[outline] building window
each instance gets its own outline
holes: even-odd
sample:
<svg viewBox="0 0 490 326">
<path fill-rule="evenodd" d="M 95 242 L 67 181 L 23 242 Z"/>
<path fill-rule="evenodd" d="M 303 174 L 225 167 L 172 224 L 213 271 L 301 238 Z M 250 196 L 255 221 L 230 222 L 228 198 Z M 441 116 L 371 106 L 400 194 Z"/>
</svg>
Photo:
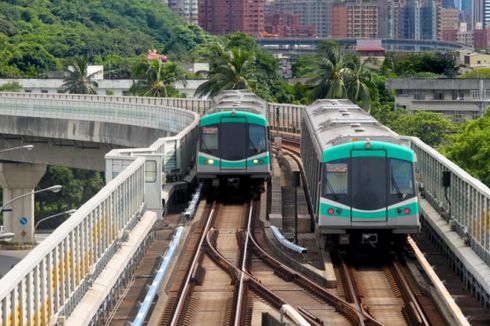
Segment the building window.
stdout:
<svg viewBox="0 0 490 326">
<path fill-rule="evenodd" d="M 470 92 L 472 100 L 473 99 L 480 99 L 480 91 L 478 90 L 471 90 Z"/>
<path fill-rule="evenodd" d="M 434 100 L 444 100 L 444 91 L 439 90 L 435 90 L 434 93 Z"/>
<path fill-rule="evenodd" d="M 459 100 L 464 100 L 464 91 L 460 90 L 453 90 L 452 93 L 452 99 L 454 100 L 461 101 Z"/>
<path fill-rule="evenodd" d="M 406 97 L 410 94 L 408 94 L 408 90 L 406 89 L 397 89 L 396 92 L 396 96 L 402 97 Z"/>
<path fill-rule="evenodd" d="M 424 100 L 425 98 L 425 91 L 423 90 L 414 90 L 414 93 L 413 98 L 416 100 Z"/>
<path fill-rule="evenodd" d="M 41 93 L 48 93 L 48 90 L 41 90 Z"/>
</svg>

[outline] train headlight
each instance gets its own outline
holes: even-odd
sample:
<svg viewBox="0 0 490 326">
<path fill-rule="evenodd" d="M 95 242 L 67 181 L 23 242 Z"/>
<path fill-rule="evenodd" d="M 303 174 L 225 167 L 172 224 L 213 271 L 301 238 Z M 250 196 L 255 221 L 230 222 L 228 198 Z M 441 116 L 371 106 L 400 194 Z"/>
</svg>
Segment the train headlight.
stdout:
<svg viewBox="0 0 490 326">
<path fill-rule="evenodd" d="M 207 161 L 206 159 L 204 163 L 207 165 L 211 165 L 214 164 L 214 160 L 212 159 L 208 159 Z"/>
<path fill-rule="evenodd" d="M 407 215 L 411 212 L 410 208 L 404 208 L 404 210 L 403 211 L 405 215 Z"/>
<path fill-rule="evenodd" d="M 372 148 L 372 144 L 370 142 L 366 142 L 365 147 L 367 149 L 371 149 Z"/>
<path fill-rule="evenodd" d="M 257 159 L 253 159 L 252 163 L 253 161 L 253 164 L 258 164 L 259 162 L 259 160 Z"/>
<path fill-rule="evenodd" d="M 329 208 L 327 211 L 329 215 L 333 215 L 334 213 L 334 209 L 333 208 Z"/>
</svg>

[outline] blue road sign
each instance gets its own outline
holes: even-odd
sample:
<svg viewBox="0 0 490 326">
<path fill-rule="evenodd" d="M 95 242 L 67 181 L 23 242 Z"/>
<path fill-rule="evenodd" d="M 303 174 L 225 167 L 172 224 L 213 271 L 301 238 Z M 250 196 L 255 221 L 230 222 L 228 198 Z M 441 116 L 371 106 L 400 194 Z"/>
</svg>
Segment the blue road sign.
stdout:
<svg viewBox="0 0 490 326">
<path fill-rule="evenodd" d="M 26 217 L 20 217 L 19 219 L 19 223 L 22 225 L 26 225 L 28 221 L 28 218 Z"/>
</svg>

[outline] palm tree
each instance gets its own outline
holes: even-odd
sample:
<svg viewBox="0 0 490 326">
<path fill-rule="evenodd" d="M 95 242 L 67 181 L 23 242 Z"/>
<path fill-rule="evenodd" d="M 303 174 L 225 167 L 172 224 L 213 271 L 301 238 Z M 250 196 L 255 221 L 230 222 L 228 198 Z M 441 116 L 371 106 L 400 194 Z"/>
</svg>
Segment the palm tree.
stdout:
<svg viewBox="0 0 490 326">
<path fill-rule="evenodd" d="M 366 83 L 372 82 L 372 76 L 370 72 L 366 67 L 367 63 L 371 62 L 370 58 L 361 63 L 358 56 L 352 56 L 352 58 L 346 63 L 350 70 L 348 75 L 346 75 L 347 85 L 347 94 L 348 98 L 357 103 L 363 108 L 370 113 L 371 107 L 371 96 L 370 91 Z"/>
<path fill-rule="evenodd" d="M 136 81 L 131 88 L 130 91 L 136 94 L 143 96 L 161 97 L 178 96 L 179 92 L 174 88 L 173 84 L 177 81 L 182 80 L 185 82 L 186 75 L 184 70 L 177 64 L 173 62 L 163 62 L 159 60 L 147 60 L 136 65 L 133 69 L 133 77 Z"/>
<path fill-rule="evenodd" d="M 254 66 L 256 60 L 253 52 L 243 50 L 236 48 L 226 49 L 219 45 L 214 44 L 211 48 L 212 53 L 215 53 L 215 57 L 210 60 L 210 69 L 207 81 L 199 86 L 194 94 L 197 96 L 206 96 L 204 95 L 214 96 L 223 90 L 238 89 L 249 89 L 254 90 L 256 85 L 256 74 Z"/>
<path fill-rule="evenodd" d="M 371 105 L 371 101 L 369 89 L 367 83 L 371 80 L 371 76 L 364 63 L 361 63 L 358 57 L 354 55 L 343 55 L 339 47 L 329 43 L 327 44 L 320 44 L 318 55 L 307 66 L 303 72 L 307 77 L 311 77 L 308 82 L 314 87 L 314 94 L 315 98 L 348 98 L 362 107 L 369 112 Z"/>
<path fill-rule="evenodd" d="M 89 75 L 87 74 L 88 66 L 88 58 L 84 57 L 75 57 L 72 64 L 65 69 L 65 73 L 64 82 L 59 90 L 63 93 L 80 94 L 97 94 L 96 90 L 98 86 L 97 82 L 93 81 L 94 76 L 99 73 L 99 70 Z"/>
</svg>

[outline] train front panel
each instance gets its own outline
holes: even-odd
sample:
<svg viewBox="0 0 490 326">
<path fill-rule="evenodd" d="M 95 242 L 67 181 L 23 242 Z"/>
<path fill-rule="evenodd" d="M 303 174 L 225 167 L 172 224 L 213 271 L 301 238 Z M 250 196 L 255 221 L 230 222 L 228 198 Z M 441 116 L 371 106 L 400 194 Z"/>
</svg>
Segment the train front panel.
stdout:
<svg viewBox="0 0 490 326">
<path fill-rule="evenodd" d="M 216 178 L 222 176 L 247 176 L 253 178 L 266 178 L 270 177 L 270 160 L 267 130 L 267 120 L 262 116 L 247 112 L 235 111 L 224 111 L 202 117 L 200 123 L 200 139 L 198 153 L 198 163 L 197 172 L 199 178 Z"/>
<path fill-rule="evenodd" d="M 318 209 L 320 231 L 325 234 L 344 234 L 352 230 L 356 230 L 368 233 L 386 230 L 390 233 L 416 233 L 419 229 L 419 210 L 413 170 L 415 159 L 413 151 L 405 147 L 391 143 L 378 141 L 360 141 L 333 146 L 324 151 L 323 156 L 322 176 L 320 181 L 320 201 Z"/>
</svg>

